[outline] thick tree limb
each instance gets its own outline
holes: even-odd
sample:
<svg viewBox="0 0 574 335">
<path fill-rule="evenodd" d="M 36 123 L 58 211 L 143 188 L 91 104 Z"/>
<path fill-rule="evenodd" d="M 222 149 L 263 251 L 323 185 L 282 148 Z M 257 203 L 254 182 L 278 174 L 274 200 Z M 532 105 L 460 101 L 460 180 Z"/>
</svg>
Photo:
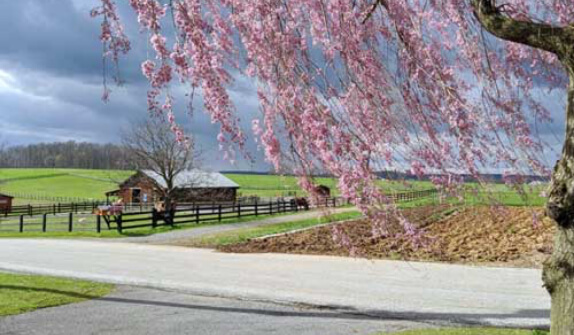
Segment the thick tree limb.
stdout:
<svg viewBox="0 0 574 335">
<path fill-rule="evenodd" d="M 574 27 L 559 27 L 546 24 L 524 21 L 519 21 L 503 15 L 496 5 L 494 0 L 472 0 L 475 16 L 487 31 L 496 36 L 502 39 L 526 45 L 554 53 L 564 60 L 572 61 L 571 57 L 573 53 L 574 45 Z"/>
</svg>

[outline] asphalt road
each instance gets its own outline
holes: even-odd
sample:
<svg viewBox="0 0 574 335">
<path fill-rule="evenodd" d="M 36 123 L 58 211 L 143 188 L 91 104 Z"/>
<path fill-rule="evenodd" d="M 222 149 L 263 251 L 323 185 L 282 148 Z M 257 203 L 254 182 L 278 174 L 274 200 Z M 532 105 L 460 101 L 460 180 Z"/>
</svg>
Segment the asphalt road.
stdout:
<svg viewBox="0 0 574 335">
<path fill-rule="evenodd" d="M 398 318 L 421 322 L 447 322 L 522 327 L 549 326 L 550 299 L 542 287 L 539 270 L 475 267 L 441 264 L 380 261 L 332 257 L 271 254 L 225 254 L 206 249 L 199 249 L 126 243 L 112 243 L 93 241 L 41 239 L 1 239 L 0 244 L 0 269 L 41 274 L 48 274 L 96 280 L 115 283 L 168 289 L 197 295 L 227 297 L 273 302 L 326 306 L 344 311 L 374 316 Z"/>
<path fill-rule="evenodd" d="M 296 334 L 307 335 L 323 334 L 328 335 L 367 335 L 383 331 L 388 332 L 414 328 L 427 328 L 431 325 L 390 318 L 378 318 L 341 312 L 300 307 L 284 306 L 267 303 L 219 298 L 201 297 L 181 293 L 120 286 L 116 292 L 104 298 L 65 306 L 44 309 L 16 316 L 0 318 L 0 334 L 14 334 L 25 335 L 29 334 L 54 335 L 103 334 L 151 334 L 178 334 L 209 335 L 218 334 L 251 335 L 263 334 L 292 335 Z"/>
</svg>

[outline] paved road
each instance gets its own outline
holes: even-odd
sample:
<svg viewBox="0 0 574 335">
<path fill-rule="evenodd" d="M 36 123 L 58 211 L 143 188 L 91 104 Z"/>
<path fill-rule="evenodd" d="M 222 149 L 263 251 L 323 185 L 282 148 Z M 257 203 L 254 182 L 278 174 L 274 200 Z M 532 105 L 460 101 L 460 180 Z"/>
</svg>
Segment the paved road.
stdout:
<svg viewBox="0 0 574 335">
<path fill-rule="evenodd" d="M 203 236 L 240 229 L 262 226 L 309 219 L 318 217 L 326 213 L 324 210 L 320 209 L 297 214 L 272 217 L 265 219 L 239 223 L 215 225 L 190 229 L 178 230 L 141 237 L 130 237 L 119 239 L 114 239 L 110 242 L 128 242 L 141 243 L 160 244 L 169 243 L 180 240 L 186 240 Z M 345 212 L 356 211 L 357 209 L 353 207 L 349 208 L 328 208 L 328 213 L 341 213 Z"/>
<path fill-rule="evenodd" d="M 268 254 L 224 254 L 205 249 L 195 249 L 167 246 L 70 240 L 34 239 L 1 239 L 0 244 L 0 269 L 43 274 L 48 274 L 183 291 L 192 294 L 332 307 L 365 314 L 429 322 L 446 320 L 458 323 L 475 323 L 505 326 L 547 326 L 550 303 L 548 296 L 542 287 L 539 270 L 525 269 L 485 268 L 440 264 L 365 260 L 333 257 Z"/>
<path fill-rule="evenodd" d="M 389 318 L 376 318 L 333 311 L 287 306 L 258 302 L 193 296 L 189 294 L 120 286 L 117 292 L 101 299 L 75 304 L 39 310 L 34 312 L 0 319 L 0 334 L 14 334 L 25 335 L 30 334 L 53 335 L 104 334 L 151 334 L 182 334 L 205 335 L 222 334 L 245 335 L 267 334 L 286 335 L 300 334 L 305 335 L 325 334 L 332 335 L 367 335 L 383 331 L 388 332 L 414 328 L 428 327 L 430 325 Z"/>
</svg>

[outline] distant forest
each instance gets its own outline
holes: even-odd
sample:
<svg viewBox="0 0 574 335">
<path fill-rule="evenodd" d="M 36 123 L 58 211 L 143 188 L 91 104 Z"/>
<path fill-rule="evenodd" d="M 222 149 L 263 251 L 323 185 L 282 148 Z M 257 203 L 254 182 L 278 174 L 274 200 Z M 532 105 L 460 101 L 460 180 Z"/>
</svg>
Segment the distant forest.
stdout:
<svg viewBox="0 0 574 335">
<path fill-rule="evenodd" d="M 134 167 L 127 158 L 126 150 L 121 146 L 113 144 L 100 144 L 81 142 L 68 141 L 68 142 L 47 143 L 33 144 L 24 146 L 0 147 L 0 168 L 67 168 L 90 169 L 133 169 Z"/>
</svg>

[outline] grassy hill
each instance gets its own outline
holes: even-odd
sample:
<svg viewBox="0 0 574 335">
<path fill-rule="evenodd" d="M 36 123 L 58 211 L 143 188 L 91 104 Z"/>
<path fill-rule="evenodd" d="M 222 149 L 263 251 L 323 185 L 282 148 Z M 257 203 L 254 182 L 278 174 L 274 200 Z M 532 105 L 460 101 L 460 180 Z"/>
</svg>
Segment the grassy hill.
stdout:
<svg viewBox="0 0 574 335">
<path fill-rule="evenodd" d="M 7 193 L 15 196 L 15 204 L 69 202 L 105 199 L 105 192 L 116 189 L 118 184 L 134 173 L 134 171 L 107 170 L 58 169 L 0 169 L 0 193 Z M 297 178 L 293 176 L 263 175 L 254 175 L 231 173 L 225 175 L 240 185 L 239 196 L 252 196 L 269 197 L 291 195 L 301 196 L 305 194 L 297 184 Z M 381 180 L 379 184 L 385 190 L 401 191 L 427 189 L 433 188 L 429 181 L 417 181 L 406 183 L 398 181 Z M 495 198 L 508 205 L 520 205 L 524 203 L 520 197 L 505 186 L 500 184 L 493 184 L 491 188 L 496 193 Z M 330 187 L 333 195 L 337 195 L 336 184 L 336 178 L 316 178 L 315 182 Z M 538 196 L 540 187 L 532 191 L 529 203 L 537 205 L 542 205 L 545 199 Z M 472 202 L 484 202 L 468 191 L 466 200 Z M 469 188 L 477 186 L 469 183 Z"/>
<path fill-rule="evenodd" d="M 10 194 L 16 197 L 15 200 L 16 204 L 40 203 L 65 202 L 105 199 L 105 192 L 116 189 L 118 183 L 130 176 L 133 172 L 125 171 L 85 170 L 75 169 L 0 169 L 0 192 Z"/>
</svg>

